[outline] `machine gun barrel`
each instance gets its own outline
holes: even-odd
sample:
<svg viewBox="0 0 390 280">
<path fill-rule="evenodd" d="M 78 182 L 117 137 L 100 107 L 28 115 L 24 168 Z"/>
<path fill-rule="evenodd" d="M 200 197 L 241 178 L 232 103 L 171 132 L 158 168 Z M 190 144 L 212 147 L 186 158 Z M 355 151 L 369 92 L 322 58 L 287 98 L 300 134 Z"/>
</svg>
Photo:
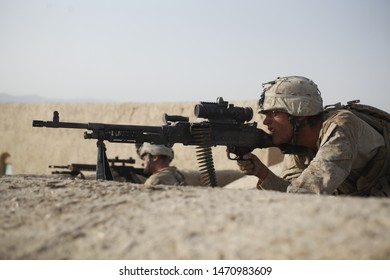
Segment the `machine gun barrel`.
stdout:
<svg viewBox="0 0 390 280">
<path fill-rule="evenodd" d="M 161 135 L 162 131 L 162 127 L 156 126 L 125 125 L 117 124 L 93 123 L 62 122 L 59 121 L 59 115 L 58 111 L 54 111 L 53 116 L 53 121 L 33 120 L 32 127 L 62 128 L 81 129 L 87 130 L 84 134 L 84 139 L 95 139 L 106 140 L 112 142 L 142 143 L 149 141 L 154 141 L 164 143 L 164 139 L 159 139 L 157 135 Z M 92 131 L 92 133 L 88 133 L 87 131 Z"/>
</svg>

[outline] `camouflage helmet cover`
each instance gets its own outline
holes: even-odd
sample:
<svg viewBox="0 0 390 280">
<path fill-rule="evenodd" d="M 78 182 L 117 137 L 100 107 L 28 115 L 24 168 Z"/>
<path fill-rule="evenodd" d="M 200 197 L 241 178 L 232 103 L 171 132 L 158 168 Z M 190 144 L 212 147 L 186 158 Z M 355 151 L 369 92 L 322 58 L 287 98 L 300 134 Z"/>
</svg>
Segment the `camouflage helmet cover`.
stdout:
<svg viewBox="0 0 390 280">
<path fill-rule="evenodd" d="M 285 77 L 278 77 L 276 80 L 263 84 L 263 92 L 260 100 L 259 101 L 259 113 L 265 113 L 266 111 L 277 110 L 283 111 L 293 116 L 311 116 L 316 115 L 323 111 L 323 103 L 320 91 L 315 83 L 311 80 L 307 78 L 299 76 L 289 76 Z"/>
<path fill-rule="evenodd" d="M 137 149 L 137 151 L 138 155 L 142 158 L 145 154 L 157 155 L 161 155 L 169 157 L 171 159 L 175 158 L 174 157 L 174 153 L 172 149 L 164 145 L 159 145 L 147 143 L 145 143 Z"/>
</svg>

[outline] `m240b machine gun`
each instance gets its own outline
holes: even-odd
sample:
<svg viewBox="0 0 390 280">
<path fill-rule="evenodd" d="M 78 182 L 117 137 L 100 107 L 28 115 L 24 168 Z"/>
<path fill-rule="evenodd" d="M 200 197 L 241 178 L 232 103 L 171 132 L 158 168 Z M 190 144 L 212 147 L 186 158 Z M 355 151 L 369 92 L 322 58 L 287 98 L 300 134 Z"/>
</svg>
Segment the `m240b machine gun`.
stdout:
<svg viewBox="0 0 390 280">
<path fill-rule="evenodd" d="M 257 122 L 249 123 L 253 116 L 253 111 L 251 107 L 236 107 L 219 97 L 216 102 L 201 102 L 195 105 L 194 116 L 207 120 L 199 122 L 190 122 L 188 117 L 163 114 L 163 126 L 122 125 L 118 124 L 59 122 L 59 113 L 54 111 L 53 121 L 33 120 L 33 127 L 85 129 L 84 139 L 97 139 L 98 155 L 97 154 L 96 179 L 112 180 L 112 176 L 106 156 L 104 141 L 119 143 L 130 143 L 141 144 L 145 142 L 156 144 L 163 144 L 171 147 L 176 143 L 196 146 L 197 158 L 203 184 L 210 186 L 217 186 L 216 176 L 214 166 L 211 147 L 220 145 L 227 147 L 227 155 L 229 159 L 242 159 L 243 155 L 252 151 L 257 148 L 265 148 L 273 146 L 271 136 L 261 129 L 257 128 Z"/>
<path fill-rule="evenodd" d="M 128 182 L 137 183 L 141 183 L 141 180 L 136 176 L 139 175 L 144 177 L 148 177 L 144 173 L 143 168 L 136 168 L 130 165 L 135 163 L 134 159 L 130 157 L 129 159 L 120 159 L 116 157 L 112 159 L 108 159 L 110 166 L 111 171 L 113 171 L 113 180 L 117 177 L 124 178 Z M 96 164 L 85 164 L 73 163 L 68 165 L 49 165 L 49 168 L 58 169 L 62 170 L 55 170 L 50 173 L 55 174 L 65 174 L 74 177 L 79 176 L 83 179 L 85 179 L 83 172 L 96 172 Z M 66 171 L 63 170 L 66 169 Z"/>
</svg>

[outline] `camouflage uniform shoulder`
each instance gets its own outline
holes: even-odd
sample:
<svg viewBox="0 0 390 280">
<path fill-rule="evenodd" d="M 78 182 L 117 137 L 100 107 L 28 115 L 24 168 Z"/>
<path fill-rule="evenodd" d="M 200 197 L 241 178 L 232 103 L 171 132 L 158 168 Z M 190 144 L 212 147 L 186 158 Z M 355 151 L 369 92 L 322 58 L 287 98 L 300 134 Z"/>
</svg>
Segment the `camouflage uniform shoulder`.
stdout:
<svg viewBox="0 0 390 280">
<path fill-rule="evenodd" d="M 330 105 L 325 107 L 325 114 L 332 115 L 336 113 L 339 115 L 338 111 L 343 111 L 343 112 L 347 111 L 364 121 L 374 128 L 383 135 L 384 133 L 384 127 L 385 129 L 389 126 L 390 120 L 390 114 L 378 108 L 369 105 L 361 104 L 359 100 L 355 100 L 347 102 L 347 105 L 341 105 L 341 103 L 333 104 L 335 105 Z"/>
<path fill-rule="evenodd" d="M 170 166 L 160 170 L 152 175 L 146 180 L 145 185 L 187 185 L 184 177 L 180 171 L 175 167 L 174 166 Z"/>
</svg>

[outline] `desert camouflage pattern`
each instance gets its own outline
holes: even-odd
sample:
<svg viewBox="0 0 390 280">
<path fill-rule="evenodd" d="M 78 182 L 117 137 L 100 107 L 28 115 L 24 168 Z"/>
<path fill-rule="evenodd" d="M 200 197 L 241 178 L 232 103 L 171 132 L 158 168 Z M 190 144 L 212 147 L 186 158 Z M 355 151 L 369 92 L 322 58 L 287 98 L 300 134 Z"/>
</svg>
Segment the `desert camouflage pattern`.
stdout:
<svg viewBox="0 0 390 280">
<path fill-rule="evenodd" d="M 186 181 L 183 175 L 177 168 L 173 166 L 169 166 L 160 170 L 156 173 L 153 174 L 145 181 L 144 186 L 163 185 L 169 185 L 182 186 L 187 185 Z"/>
<path fill-rule="evenodd" d="M 274 110 L 286 112 L 293 116 L 311 116 L 319 114 L 323 111 L 323 103 L 321 95 L 317 85 L 311 80 L 307 78 L 299 76 L 290 76 L 286 77 L 280 77 L 273 81 L 264 84 L 263 94 L 259 102 L 259 113 L 263 113 Z"/>
<path fill-rule="evenodd" d="M 281 174 L 281 178 L 270 172 L 264 181 L 258 183 L 258 188 L 283 191 L 291 193 L 303 193 L 370 196 L 390 196 L 389 184 L 374 184 L 385 162 L 386 152 L 385 141 L 382 135 L 365 122 L 360 119 L 348 110 L 337 110 L 328 113 L 322 127 L 317 145 L 318 149 L 317 154 L 308 154 L 303 156 L 291 155 L 286 155 L 283 164 L 283 170 Z M 388 169 L 386 175 L 390 174 Z"/>
</svg>

